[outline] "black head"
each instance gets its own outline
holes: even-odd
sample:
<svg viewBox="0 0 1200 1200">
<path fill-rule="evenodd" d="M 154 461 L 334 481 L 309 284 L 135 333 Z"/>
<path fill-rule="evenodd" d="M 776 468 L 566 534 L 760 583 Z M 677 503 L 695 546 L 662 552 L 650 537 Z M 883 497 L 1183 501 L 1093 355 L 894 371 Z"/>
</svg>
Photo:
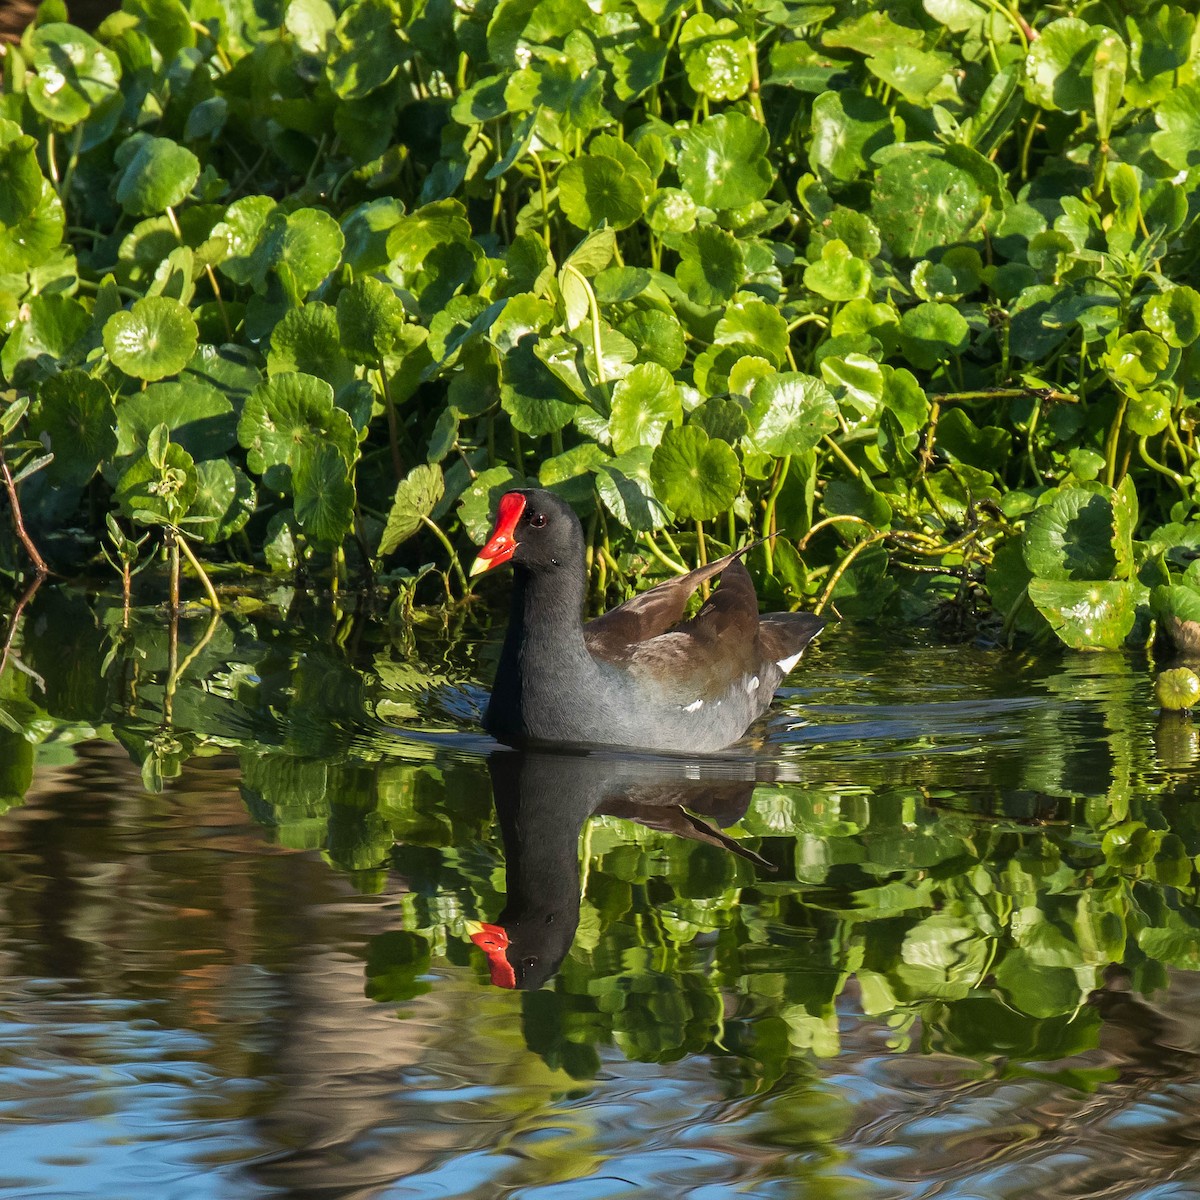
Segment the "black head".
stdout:
<svg viewBox="0 0 1200 1200">
<path fill-rule="evenodd" d="M 567 565 L 574 566 L 583 558 L 583 533 L 579 520 L 568 504 L 553 493 L 542 489 L 519 489 L 505 493 L 500 499 L 493 529 L 471 568 L 471 576 L 483 572 L 510 560 L 535 572 L 551 571 Z"/>
</svg>

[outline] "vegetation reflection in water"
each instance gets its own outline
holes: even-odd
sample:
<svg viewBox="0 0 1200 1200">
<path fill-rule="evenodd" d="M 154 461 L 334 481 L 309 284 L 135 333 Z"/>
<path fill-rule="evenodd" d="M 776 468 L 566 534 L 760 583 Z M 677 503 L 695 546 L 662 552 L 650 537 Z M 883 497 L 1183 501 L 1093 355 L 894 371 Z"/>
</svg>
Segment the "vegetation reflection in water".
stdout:
<svg viewBox="0 0 1200 1200">
<path fill-rule="evenodd" d="M 1038 660 L 967 646 L 938 648 L 837 633 L 783 694 L 757 743 L 708 761 L 600 753 L 523 755 L 497 749 L 472 727 L 488 665 L 472 658 L 472 638 L 451 645 L 439 632 L 414 642 L 412 628 L 309 610 L 282 620 L 276 598 L 221 617 L 185 619 L 173 631 L 158 612 L 135 612 L 126 625 L 119 606 L 47 587 L 29 601 L 12 628 L 0 692 L 0 804 L 20 805 L 38 764 L 69 761 L 73 743 L 98 738 L 118 742 L 140 766 L 147 790 L 162 790 L 191 757 L 235 752 L 247 809 L 284 847 L 318 849 L 363 892 L 396 891 L 394 927 L 372 938 L 364 966 L 366 995 L 400 1008 L 437 985 L 436 964 L 470 964 L 486 987 L 490 965 L 469 940 L 483 922 L 506 931 L 509 949 L 491 949 L 491 978 L 522 987 L 523 1032 L 530 1050 L 579 1079 L 594 1075 L 609 1042 L 631 1060 L 668 1062 L 696 1052 L 727 1056 L 761 1086 L 780 1077 L 795 1054 L 836 1055 L 845 1005 L 890 1025 L 894 1048 L 920 1047 L 1015 1064 L 1068 1058 L 1096 1044 L 1101 1011 L 1087 1002 L 1116 966 L 1139 992 L 1164 985 L 1168 967 L 1200 967 L 1197 892 L 1200 742 L 1189 718 L 1156 719 L 1146 663 L 1115 653 Z M 1093 1087 L 1108 1068 L 1080 1067 L 1068 1081 Z"/>
</svg>

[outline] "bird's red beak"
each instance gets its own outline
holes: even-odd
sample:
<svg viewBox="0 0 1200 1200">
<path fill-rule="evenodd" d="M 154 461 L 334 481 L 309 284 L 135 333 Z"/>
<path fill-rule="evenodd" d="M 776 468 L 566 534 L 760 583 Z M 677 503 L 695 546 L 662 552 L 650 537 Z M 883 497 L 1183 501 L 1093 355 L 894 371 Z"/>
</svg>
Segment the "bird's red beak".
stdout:
<svg viewBox="0 0 1200 1200">
<path fill-rule="evenodd" d="M 469 574 L 474 576 L 508 561 L 517 549 L 515 534 L 516 526 L 524 510 L 526 503 L 525 497 L 514 491 L 503 495 L 499 502 L 497 519 L 489 538 L 474 561 Z"/>
<path fill-rule="evenodd" d="M 506 955 L 509 939 L 506 930 L 501 926 L 485 922 L 468 922 L 468 929 L 475 929 L 470 934 L 470 940 L 485 952 L 488 960 L 491 984 L 511 990 L 516 986 L 515 972 Z"/>
</svg>

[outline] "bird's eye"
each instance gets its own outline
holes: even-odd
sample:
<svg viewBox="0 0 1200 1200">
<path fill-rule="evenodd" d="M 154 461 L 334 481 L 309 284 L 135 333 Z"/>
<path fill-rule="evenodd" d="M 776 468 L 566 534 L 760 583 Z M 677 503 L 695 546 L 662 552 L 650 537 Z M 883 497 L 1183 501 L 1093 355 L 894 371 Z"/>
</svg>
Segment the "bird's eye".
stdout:
<svg viewBox="0 0 1200 1200">
<path fill-rule="evenodd" d="M 529 517 L 529 523 L 532 527 L 541 528 L 545 526 L 548 521 L 544 513 L 536 512 Z"/>
</svg>

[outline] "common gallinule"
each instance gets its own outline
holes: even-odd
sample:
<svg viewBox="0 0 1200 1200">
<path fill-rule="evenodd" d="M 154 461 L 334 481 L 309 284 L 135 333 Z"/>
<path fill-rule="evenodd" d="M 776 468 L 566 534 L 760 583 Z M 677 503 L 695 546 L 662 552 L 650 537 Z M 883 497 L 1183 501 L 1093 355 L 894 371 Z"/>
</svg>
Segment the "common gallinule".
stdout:
<svg viewBox="0 0 1200 1200">
<path fill-rule="evenodd" d="M 687 753 L 715 752 L 737 740 L 767 708 L 778 686 L 825 621 L 810 613 L 759 613 L 756 593 L 739 551 L 654 587 L 586 624 L 582 620 L 586 581 L 584 537 L 578 518 L 564 501 L 544 489 L 522 489 L 503 494 L 492 533 L 472 566 L 473 575 L 511 560 L 515 576 L 510 620 L 483 726 L 497 740 L 513 746 L 548 744 L 604 745 Z M 691 620 L 683 620 L 688 600 L 702 583 L 717 576 L 720 584 Z"/>
</svg>

